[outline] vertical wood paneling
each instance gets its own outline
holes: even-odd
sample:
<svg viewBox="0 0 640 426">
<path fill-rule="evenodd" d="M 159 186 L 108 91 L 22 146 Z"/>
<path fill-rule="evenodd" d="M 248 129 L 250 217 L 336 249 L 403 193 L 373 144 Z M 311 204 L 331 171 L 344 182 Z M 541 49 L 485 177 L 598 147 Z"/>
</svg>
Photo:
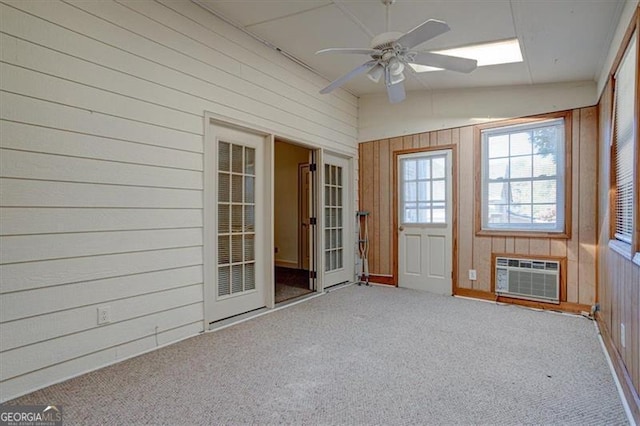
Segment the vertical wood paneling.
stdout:
<svg viewBox="0 0 640 426">
<path fill-rule="evenodd" d="M 545 239 L 531 238 L 529 242 L 529 252 L 532 256 L 539 255 L 547 256 L 550 255 L 550 239 Z"/>
<path fill-rule="evenodd" d="M 473 155 L 474 150 L 473 139 L 473 127 L 468 126 L 460 129 L 460 138 L 458 154 L 459 159 L 458 174 L 459 199 L 458 210 L 459 219 L 458 246 L 458 260 L 459 264 L 458 283 L 458 287 L 470 289 L 473 288 L 472 283 L 468 278 L 468 270 L 473 268 L 473 222 L 474 218 L 473 211 L 473 185 L 469 184 L 473 179 L 473 164 L 474 160 Z"/>
<path fill-rule="evenodd" d="M 518 254 L 525 254 L 523 255 L 529 254 L 529 244 L 530 240 L 531 239 L 527 238 L 518 237 L 514 239 L 515 253 Z"/>
<path fill-rule="evenodd" d="M 572 172 L 573 180 L 576 184 L 571 201 L 572 205 L 572 223 L 571 227 L 572 231 L 571 238 L 567 243 L 567 257 L 568 261 L 567 282 L 567 301 L 574 303 L 578 303 L 579 255 L 579 221 L 580 215 L 578 214 L 580 198 L 582 195 L 580 192 L 580 150 L 581 148 L 580 137 L 581 139 L 579 117 L 580 119 L 580 110 L 573 110 L 572 137 Z"/>
<path fill-rule="evenodd" d="M 379 192 L 380 184 L 380 150 L 385 148 L 380 146 L 383 144 L 373 144 L 373 155 L 372 166 L 379 172 L 373 174 L 372 186 L 373 206 L 373 211 L 376 212 L 378 223 L 384 223 L 381 221 L 380 208 L 380 190 Z M 380 226 L 376 226 L 373 230 L 371 236 L 375 243 L 373 246 L 373 250 L 370 251 L 371 259 L 372 263 L 380 264 L 381 254 L 380 230 Z"/>
<path fill-rule="evenodd" d="M 495 253 L 505 253 L 506 247 L 506 238 L 504 237 L 493 237 L 492 240 L 492 252 Z"/>
<path fill-rule="evenodd" d="M 384 140 L 380 145 L 379 154 L 379 172 L 380 178 L 378 181 L 378 193 L 379 197 L 378 210 L 379 223 L 391 223 L 392 219 L 391 194 L 390 188 L 386 185 L 381 184 L 384 182 L 391 182 L 393 169 L 391 164 L 388 140 Z M 388 253 L 388 248 L 391 244 L 391 237 L 388 232 L 381 231 L 381 226 L 376 226 L 375 231 L 374 238 L 377 238 L 379 250 L 377 251 L 379 268 L 381 272 L 387 275 L 391 275 L 392 264 L 392 260 Z"/>
<path fill-rule="evenodd" d="M 375 275 L 393 275 L 395 254 L 393 246 L 394 230 L 391 225 L 393 216 L 393 152 L 399 150 L 452 144 L 457 146 L 458 160 L 458 218 L 458 253 L 457 286 L 462 289 L 490 291 L 492 273 L 491 268 L 491 253 L 510 253 L 528 255 L 567 257 L 567 302 L 591 305 L 595 299 L 595 263 L 594 258 L 596 205 L 593 197 L 597 156 L 596 131 L 597 119 L 595 107 L 573 110 L 572 121 L 572 163 L 571 176 L 573 183 L 572 204 L 572 236 L 570 240 L 520 237 L 479 237 L 475 235 L 474 226 L 475 181 L 476 175 L 474 164 L 474 126 L 427 132 L 360 144 L 360 156 L 368 158 L 372 151 L 371 144 L 379 146 L 379 160 L 374 169 L 360 175 L 364 178 L 360 183 L 362 198 L 361 209 L 372 210 L 376 238 L 380 241 L 379 249 L 370 261 L 371 273 Z M 477 269 L 477 280 L 473 282 L 468 280 L 468 269 Z M 581 167 L 587 171 L 587 179 L 580 175 Z M 379 187 L 373 191 L 370 187 L 374 180 Z M 385 145 L 388 145 L 388 157 L 384 158 Z M 362 168 L 372 167 L 366 162 L 361 162 Z M 584 243 L 592 246 L 580 248 Z M 580 274 L 584 276 L 585 280 L 579 279 Z"/>
<path fill-rule="evenodd" d="M 591 305 L 595 302 L 596 278 L 594 272 L 596 260 L 596 222 L 597 202 L 597 191 L 593 191 L 593 183 L 597 181 L 597 153 L 598 149 L 597 140 L 597 107 L 580 109 L 580 151 L 579 156 L 580 170 L 579 179 L 573 181 L 579 186 L 579 209 L 572 214 L 578 215 L 579 266 L 578 275 L 578 303 Z"/>
</svg>

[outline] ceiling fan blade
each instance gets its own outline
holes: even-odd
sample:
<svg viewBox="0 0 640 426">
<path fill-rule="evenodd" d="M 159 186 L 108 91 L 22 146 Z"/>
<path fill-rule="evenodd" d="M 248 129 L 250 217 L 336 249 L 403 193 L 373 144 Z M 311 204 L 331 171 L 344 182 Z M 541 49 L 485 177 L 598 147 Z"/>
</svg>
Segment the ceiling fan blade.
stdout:
<svg viewBox="0 0 640 426">
<path fill-rule="evenodd" d="M 387 92 L 390 103 L 398 103 L 404 100 L 406 96 L 406 94 L 403 81 L 395 84 L 387 85 Z"/>
<path fill-rule="evenodd" d="M 354 69 L 348 73 L 335 80 L 329 85 L 320 91 L 321 94 L 326 94 L 339 87 L 346 83 L 348 81 L 357 76 L 366 72 L 379 62 L 372 60 L 365 63 Z"/>
<path fill-rule="evenodd" d="M 402 36 L 396 41 L 399 44 L 403 47 L 410 49 L 442 34 L 450 30 L 450 27 L 445 22 L 437 20 L 427 20 L 427 21 L 419 25 Z"/>
<path fill-rule="evenodd" d="M 360 48 L 326 48 L 328 49 L 323 49 L 316 52 L 316 54 L 334 53 L 343 54 L 362 54 L 366 55 L 379 54 L 382 52 L 376 49 Z"/>
<path fill-rule="evenodd" d="M 458 57 L 427 52 L 418 52 L 413 55 L 413 59 L 407 61 L 410 63 L 445 69 L 465 73 L 469 73 L 477 68 L 477 60 Z"/>
</svg>

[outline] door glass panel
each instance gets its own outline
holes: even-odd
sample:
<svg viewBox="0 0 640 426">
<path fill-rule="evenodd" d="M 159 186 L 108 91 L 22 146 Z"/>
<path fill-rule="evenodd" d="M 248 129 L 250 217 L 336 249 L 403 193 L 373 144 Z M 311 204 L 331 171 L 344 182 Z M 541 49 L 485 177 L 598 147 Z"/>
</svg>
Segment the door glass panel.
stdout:
<svg viewBox="0 0 640 426">
<path fill-rule="evenodd" d="M 325 186 L 324 190 L 325 196 L 324 204 L 325 232 L 325 271 L 331 271 L 342 269 L 344 264 L 343 251 L 343 201 L 342 199 L 344 187 L 342 167 L 326 164 L 325 167 Z"/>
<path fill-rule="evenodd" d="M 446 158 L 443 154 L 442 156 L 429 156 L 421 158 L 415 158 L 402 159 L 400 164 L 402 181 L 400 194 L 402 198 L 403 223 L 412 224 L 446 223 L 446 207 L 445 203 L 446 197 L 447 177 L 445 172 Z"/>
<path fill-rule="evenodd" d="M 218 247 L 218 277 L 217 296 L 221 297 L 233 295 L 256 289 L 255 278 L 255 190 L 256 186 L 255 167 L 255 149 L 220 141 L 218 145 Z"/>
</svg>

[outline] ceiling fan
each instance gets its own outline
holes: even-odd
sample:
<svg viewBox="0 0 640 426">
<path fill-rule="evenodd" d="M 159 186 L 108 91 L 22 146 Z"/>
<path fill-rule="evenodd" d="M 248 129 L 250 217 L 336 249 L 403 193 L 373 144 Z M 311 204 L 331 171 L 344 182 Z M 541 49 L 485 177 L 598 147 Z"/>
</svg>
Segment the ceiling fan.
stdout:
<svg viewBox="0 0 640 426">
<path fill-rule="evenodd" d="M 473 71 L 477 66 L 476 60 L 445 55 L 428 52 L 419 52 L 411 49 L 450 30 L 450 28 L 445 22 L 432 19 L 428 20 L 406 33 L 394 32 L 389 32 L 389 6 L 397 0 L 380 0 L 386 7 L 386 32 L 378 35 L 372 39 L 370 48 L 331 48 L 320 50 L 315 54 L 325 54 L 329 53 L 370 55 L 372 59 L 364 63 L 331 83 L 319 92 L 325 94 L 341 86 L 358 75 L 366 73 L 371 80 L 377 83 L 382 77 L 387 88 L 388 99 L 392 103 L 402 102 L 406 96 L 403 82 L 405 78 L 404 71 L 407 64 L 418 64 L 448 70 L 466 73 Z"/>
</svg>

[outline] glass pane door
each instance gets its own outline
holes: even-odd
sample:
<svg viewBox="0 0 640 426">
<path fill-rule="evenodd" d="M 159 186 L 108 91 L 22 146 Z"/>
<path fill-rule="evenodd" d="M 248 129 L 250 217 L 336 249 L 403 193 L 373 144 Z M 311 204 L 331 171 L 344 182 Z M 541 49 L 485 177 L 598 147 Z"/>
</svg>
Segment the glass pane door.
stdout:
<svg viewBox="0 0 640 426">
<path fill-rule="evenodd" d="M 255 156 L 255 149 L 248 147 L 220 141 L 218 147 L 218 256 L 217 263 L 218 271 L 217 294 L 218 298 L 256 290 L 255 270 L 256 257 L 255 248 L 255 189 L 256 185 Z"/>
<path fill-rule="evenodd" d="M 447 177 L 445 172 L 446 160 L 446 155 L 432 155 L 432 156 L 404 158 L 400 160 L 401 170 L 401 223 L 406 224 L 421 224 L 446 223 Z"/>
<path fill-rule="evenodd" d="M 343 168 L 332 164 L 325 164 L 324 175 L 324 189 L 325 241 L 324 254 L 325 252 L 325 271 L 333 271 L 344 268 L 344 249 L 343 244 L 344 238 L 344 228 L 343 223 L 344 219 L 343 202 Z"/>
</svg>

